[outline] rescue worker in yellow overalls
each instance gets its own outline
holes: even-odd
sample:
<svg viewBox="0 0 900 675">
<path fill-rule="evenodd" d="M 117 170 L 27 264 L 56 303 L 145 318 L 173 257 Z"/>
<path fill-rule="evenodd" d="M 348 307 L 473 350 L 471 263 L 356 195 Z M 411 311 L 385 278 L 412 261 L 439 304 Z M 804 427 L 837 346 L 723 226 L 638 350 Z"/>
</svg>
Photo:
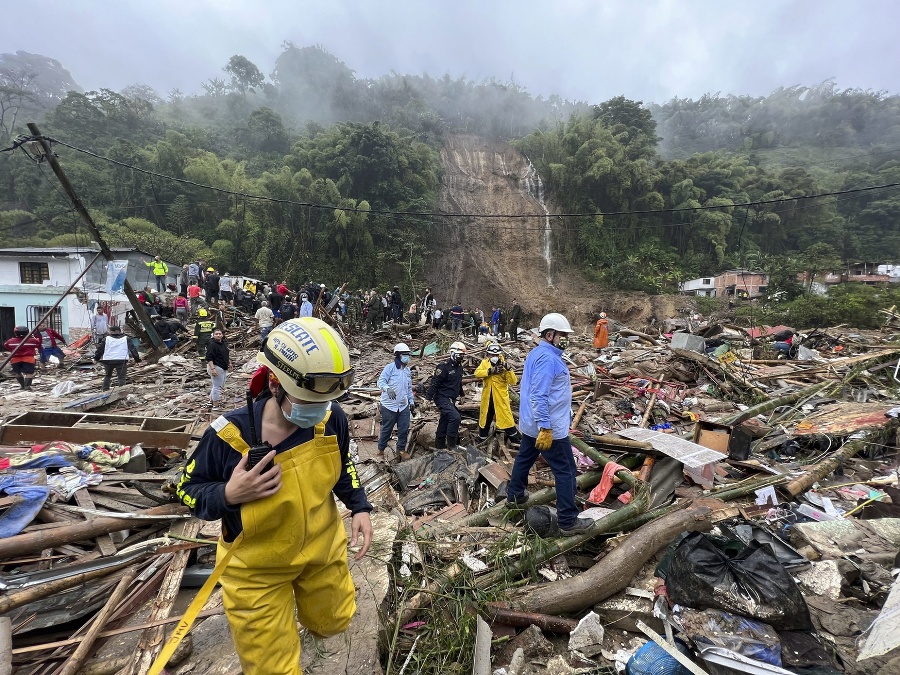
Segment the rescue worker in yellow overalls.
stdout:
<svg viewBox="0 0 900 675">
<path fill-rule="evenodd" d="M 353 378 L 349 353 L 338 332 L 319 319 L 306 317 L 283 322 L 269 333 L 256 358 L 270 370 L 268 396 L 254 402 L 252 417 L 247 406 L 218 417 L 204 434 L 176 490 L 180 498 L 200 519 L 222 519 L 222 532 L 217 551 L 217 569 L 225 565 L 220 579 L 225 609 L 243 672 L 247 675 L 299 675 L 301 645 L 296 619 L 315 636 L 331 636 L 346 630 L 355 611 L 355 589 L 347 564 L 347 538 L 332 492 L 351 510 L 351 545 L 363 538 L 356 559 L 366 554 L 372 538 L 371 509 L 349 455 L 348 418 L 334 400 L 348 390 Z M 263 455 L 247 452 L 270 443 L 272 450 Z M 251 417 L 255 422 L 255 433 L 251 432 Z M 252 466 L 252 457 L 261 458 Z"/>
<path fill-rule="evenodd" d="M 491 423 L 496 420 L 496 428 L 503 431 L 508 442 L 516 443 L 521 440 L 510 408 L 509 387 L 518 383 L 517 377 L 507 362 L 498 343 L 492 341 L 486 348 L 486 356 L 475 371 L 474 376 L 483 380 L 483 388 L 481 398 L 479 424 L 479 437 L 483 440 L 488 437 Z"/>
</svg>

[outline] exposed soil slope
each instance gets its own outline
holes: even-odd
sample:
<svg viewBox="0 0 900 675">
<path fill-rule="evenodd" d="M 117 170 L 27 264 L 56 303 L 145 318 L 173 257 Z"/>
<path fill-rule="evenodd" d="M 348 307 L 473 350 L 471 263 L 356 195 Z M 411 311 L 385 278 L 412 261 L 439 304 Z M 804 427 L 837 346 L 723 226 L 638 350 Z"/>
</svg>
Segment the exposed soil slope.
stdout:
<svg viewBox="0 0 900 675">
<path fill-rule="evenodd" d="M 681 298 L 606 291 L 584 279 L 576 270 L 559 264 L 554 260 L 552 240 L 550 274 L 552 285 L 548 285 L 548 264 L 544 256 L 543 207 L 526 189 L 529 167 L 526 157 L 508 144 L 471 135 L 451 135 L 441 153 L 443 176 L 438 206 L 442 212 L 464 214 L 533 214 L 534 218 L 447 218 L 438 232 L 434 247 L 438 252 L 429 262 L 427 277 L 441 307 L 448 307 L 458 299 L 466 308 L 479 307 L 487 311 L 494 305 L 510 306 L 515 297 L 533 320 L 550 311 L 561 311 L 582 329 L 592 322 L 602 308 L 615 318 L 635 326 L 673 316 Z"/>
</svg>

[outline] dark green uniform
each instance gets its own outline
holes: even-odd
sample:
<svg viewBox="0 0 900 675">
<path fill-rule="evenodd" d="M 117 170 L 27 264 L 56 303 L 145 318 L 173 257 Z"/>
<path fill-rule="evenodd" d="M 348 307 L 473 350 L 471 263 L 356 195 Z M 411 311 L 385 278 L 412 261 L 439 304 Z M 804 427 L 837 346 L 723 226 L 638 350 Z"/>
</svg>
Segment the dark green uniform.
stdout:
<svg viewBox="0 0 900 675">
<path fill-rule="evenodd" d="M 196 321 L 194 334 L 197 340 L 197 349 L 200 360 L 205 360 L 206 354 L 206 349 L 207 345 L 211 339 L 212 334 L 217 326 L 217 322 L 209 318 Z"/>
</svg>

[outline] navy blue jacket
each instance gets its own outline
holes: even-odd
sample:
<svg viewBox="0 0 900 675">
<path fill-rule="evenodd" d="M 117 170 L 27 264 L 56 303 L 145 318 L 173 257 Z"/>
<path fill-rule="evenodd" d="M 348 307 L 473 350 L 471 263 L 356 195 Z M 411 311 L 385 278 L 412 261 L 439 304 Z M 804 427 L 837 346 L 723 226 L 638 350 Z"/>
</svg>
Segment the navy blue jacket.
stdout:
<svg viewBox="0 0 900 675">
<path fill-rule="evenodd" d="M 225 485 L 242 456 L 217 436 L 214 428 L 210 427 L 205 432 L 195 451 L 187 463 L 183 477 L 178 486 L 177 493 L 182 502 L 189 506 L 197 517 L 206 520 L 222 519 L 222 532 L 225 542 L 232 542 L 242 530 L 240 505 L 227 505 L 224 497 Z M 332 402 L 331 415 L 325 426 L 325 435 L 336 435 L 341 457 L 342 471 L 332 491 L 352 513 L 370 512 L 373 508 L 358 480 L 355 467 L 349 455 L 350 434 L 346 415 L 336 402 Z M 249 418 L 247 406 L 225 413 L 225 419 L 237 426 L 243 439 L 250 445 Z M 305 429 L 298 427 L 296 431 L 275 447 L 276 452 L 283 452 L 313 439 L 314 428 Z M 263 408 L 268 398 L 253 403 L 258 437 L 261 437 L 261 424 Z"/>
</svg>

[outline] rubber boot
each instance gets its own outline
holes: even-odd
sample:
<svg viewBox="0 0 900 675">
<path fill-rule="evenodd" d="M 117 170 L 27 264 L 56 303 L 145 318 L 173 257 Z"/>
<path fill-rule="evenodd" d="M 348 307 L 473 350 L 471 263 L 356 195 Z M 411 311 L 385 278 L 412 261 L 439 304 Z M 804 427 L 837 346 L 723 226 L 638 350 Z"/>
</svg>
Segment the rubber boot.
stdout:
<svg viewBox="0 0 900 675">
<path fill-rule="evenodd" d="M 21 375 L 16 375 L 16 379 L 19 384 L 21 389 L 25 390 L 25 384 L 24 377 Z"/>
<path fill-rule="evenodd" d="M 31 390 L 32 378 L 24 378 L 24 384 L 23 389 L 26 390 Z"/>
<path fill-rule="evenodd" d="M 459 436 L 448 436 L 446 440 L 448 449 L 456 449 L 459 444 Z"/>
<path fill-rule="evenodd" d="M 435 447 L 437 449 L 446 449 L 447 447 L 447 439 L 445 438 L 436 438 Z"/>
</svg>

